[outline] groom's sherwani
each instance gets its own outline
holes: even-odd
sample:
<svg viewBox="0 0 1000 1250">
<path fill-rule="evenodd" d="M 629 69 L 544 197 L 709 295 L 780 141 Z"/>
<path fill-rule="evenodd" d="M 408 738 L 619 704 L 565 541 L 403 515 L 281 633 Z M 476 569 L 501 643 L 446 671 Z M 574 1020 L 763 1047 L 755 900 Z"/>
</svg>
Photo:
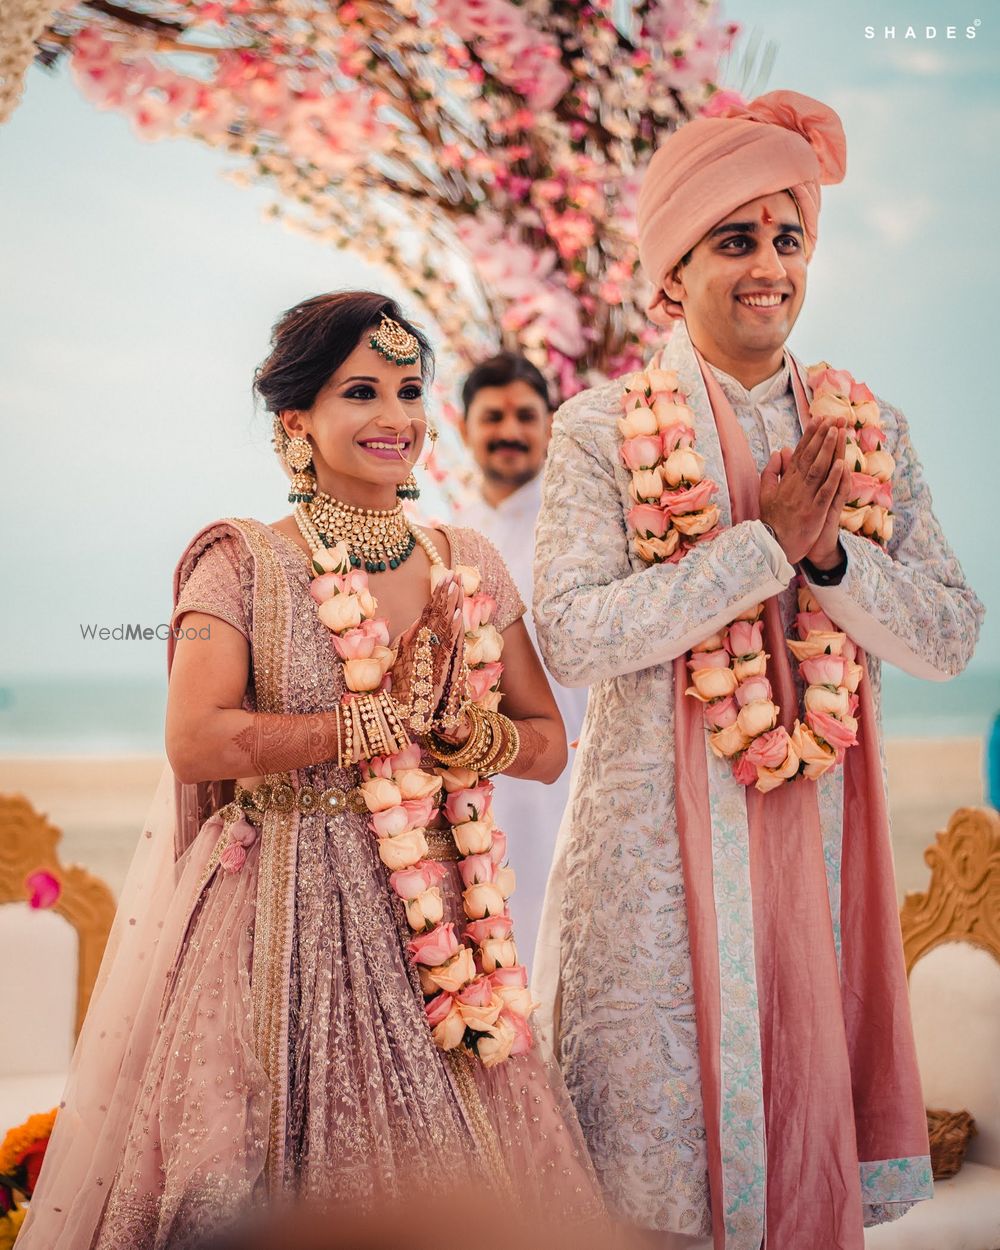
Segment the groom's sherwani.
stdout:
<svg viewBox="0 0 1000 1250">
<path fill-rule="evenodd" d="M 552 1013 L 547 1025 L 612 1208 L 640 1225 L 697 1234 L 709 1231 L 706 1150 L 685 894 L 675 809 L 673 660 L 751 605 L 778 594 L 785 623 L 794 617 L 793 568 L 760 520 L 731 525 L 720 445 L 704 384 L 683 324 L 678 325 L 659 365 L 676 371 L 696 420 L 697 450 L 706 457 L 705 475 L 719 482 L 724 530 L 676 564 L 648 567 L 632 553 L 625 523 L 630 475 L 619 458 L 623 378 L 575 396 L 556 415 L 537 536 L 534 612 L 540 646 L 548 668 L 560 683 L 592 687 L 566 814 L 560 834 L 536 959 L 534 991 Z M 880 403 L 889 449 L 897 462 L 893 480 L 895 527 L 888 554 L 863 537 L 842 533 L 849 566 L 840 586 L 812 588 L 824 611 L 866 651 L 877 706 L 880 658 L 922 677 L 941 681 L 959 673 L 972 655 L 983 611 L 938 525 L 902 413 Z M 722 1009 L 732 1015 L 741 1048 L 723 1081 L 729 1105 L 757 1135 L 754 1073 L 759 1057 L 740 967 L 752 984 L 752 920 L 742 914 L 749 891 L 741 787 L 710 757 L 712 824 L 721 852 L 715 875 L 721 935 L 733 971 Z M 717 373 L 761 470 L 772 450 L 796 443 L 801 433 L 786 368 L 751 393 Z M 861 1164 L 862 1199 L 872 1220 L 882 1205 L 928 1196 L 930 1179 L 925 1158 Z M 834 935 L 839 944 L 839 848 L 843 815 L 843 769 L 835 768 L 816 783 Z M 732 1148 L 746 1153 L 746 1203 L 752 1207 L 760 1188 L 758 1142 L 738 1142 Z"/>
</svg>

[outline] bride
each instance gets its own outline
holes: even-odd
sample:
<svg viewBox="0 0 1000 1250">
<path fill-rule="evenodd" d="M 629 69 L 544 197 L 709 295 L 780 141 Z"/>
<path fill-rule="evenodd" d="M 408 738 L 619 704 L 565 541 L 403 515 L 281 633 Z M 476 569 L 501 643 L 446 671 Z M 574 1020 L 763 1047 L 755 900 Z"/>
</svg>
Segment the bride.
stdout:
<svg viewBox="0 0 1000 1250">
<path fill-rule="evenodd" d="M 273 524 L 229 519 L 210 524 L 189 543 L 176 570 L 166 742 L 170 764 L 140 840 L 21 1242 L 23 1250 L 184 1247 L 252 1203 L 289 1197 L 347 1202 L 359 1210 L 393 1198 L 478 1184 L 559 1218 L 600 1218 L 597 1184 L 561 1079 L 533 1045 L 526 970 L 518 957 L 505 901 L 514 884 L 490 810 L 490 776 L 499 772 L 549 783 L 567 758 L 563 725 L 521 618 L 525 609 L 499 555 L 484 537 L 463 528 L 420 529 L 406 520 L 398 496 L 414 495 L 413 467 L 429 430 L 423 396 L 432 362 L 429 345 L 390 299 L 369 292 L 346 292 L 309 299 L 281 316 L 255 386 L 275 418 L 275 446 L 291 479 L 292 515 Z"/>
</svg>

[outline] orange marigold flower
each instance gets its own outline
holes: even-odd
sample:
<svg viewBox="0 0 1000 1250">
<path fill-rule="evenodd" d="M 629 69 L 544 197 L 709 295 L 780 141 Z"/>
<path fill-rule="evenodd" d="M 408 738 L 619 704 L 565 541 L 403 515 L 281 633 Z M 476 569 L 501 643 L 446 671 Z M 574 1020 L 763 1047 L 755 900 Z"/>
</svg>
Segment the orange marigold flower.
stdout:
<svg viewBox="0 0 1000 1250">
<path fill-rule="evenodd" d="M 25 1158 L 36 1144 L 47 1140 L 51 1135 L 57 1113 L 57 1108 L 45 1113 L 38 1113 L 31 1116 L 24 1123 L 9 1130 L 0 1146 L 0 1174 L 10 1175 L 23 1163 Z"/>
</svg>

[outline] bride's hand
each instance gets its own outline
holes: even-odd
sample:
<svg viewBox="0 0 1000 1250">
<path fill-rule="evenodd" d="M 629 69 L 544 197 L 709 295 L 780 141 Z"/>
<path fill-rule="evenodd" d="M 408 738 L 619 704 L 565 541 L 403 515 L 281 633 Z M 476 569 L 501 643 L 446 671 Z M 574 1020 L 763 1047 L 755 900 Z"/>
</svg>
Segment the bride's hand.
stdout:
<svg viewBox="0 0 1000 1250">
<path fill-rule="evenodd" d="M 433 716 L 440 705 L 457 650 L 464 642 L 464 628 L 461 585 L 455 576 L 442 580 L 432 594 L 418 621 L 400 644 L 398 655 L 392 671 L 392 690 L 394 698 L 404 708 L 412 703 L 413 690 L 417 677 L 415 669 L 423 631 L 428 629 L 430 636 L 430 657 L 431 661 L 429 711 Z"/>
</svg>

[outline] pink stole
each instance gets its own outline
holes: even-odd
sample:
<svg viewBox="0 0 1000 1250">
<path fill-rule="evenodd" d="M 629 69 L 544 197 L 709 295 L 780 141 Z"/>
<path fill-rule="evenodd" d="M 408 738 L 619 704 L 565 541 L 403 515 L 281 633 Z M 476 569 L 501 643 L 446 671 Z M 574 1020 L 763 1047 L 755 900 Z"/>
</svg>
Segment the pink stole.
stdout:
<svg viewBox="0 0 1000 1250">
<path fill-rule="evenodd" d="M 838 968 L 815 783 L 800 778 L 765 795 L 749 787 L 746 796 L 766 1155 L 764 1226 L 756 1230 L 730 1214 L 738 1205 L 728 1187 L 719 1131 L 725 1066 L 721 1046 L 721 992 L 706 735 L 700 703 L 683 694 L 690 680 L 684 656 L 674 661 L 677 819 L 684 869 L 695 995 L 715 1250 L 757 1250 L 759 1236 L 772 1250 L 864 1250 L 860 1162 L 915 1159 L 928 1153 L 927 1128 L 911 1029 L 874 705 L 864 655 L 858 655 L 866 671 L 860 687 L 859 744 L 846 753 L 841 861 L 841 956 Z M 725 463 L 733 523 L 759 517 L 759 475 L 744 433 L 718 382 L 699 357 Z M 785 728 L 791 730 L 799 702 L 776 596 L 763 611 L 769 674 Z M 806 416 L 807 399 L 793 362 L 792 377 L 800 420 Z"/>
</svg>

